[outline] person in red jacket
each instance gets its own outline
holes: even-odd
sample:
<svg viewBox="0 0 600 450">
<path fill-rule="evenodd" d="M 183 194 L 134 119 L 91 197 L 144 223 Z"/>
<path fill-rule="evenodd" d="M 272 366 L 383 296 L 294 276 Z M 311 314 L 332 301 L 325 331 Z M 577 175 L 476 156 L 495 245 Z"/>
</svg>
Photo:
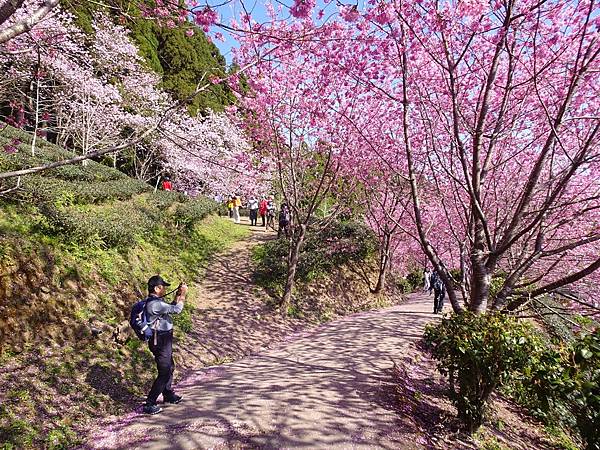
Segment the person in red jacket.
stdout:
<svg viewBox="0 0 600 450">
<path fill-rule="evenodd" d="M 267 208 L 268 203 L 266 199 L 263 197 L 259 203 L 259 214 L 262 220 L 262 224 L 263 228 L 266 224 L 266 220 Z"/>
<path fill-rule="evenodd" d="M 172 191 L 173 188 L 172 183 L 170 179 L 170 177 L 166 176 L 163 180 L 162 185 L 162 189 L 165 191 Z"/>
</svg>

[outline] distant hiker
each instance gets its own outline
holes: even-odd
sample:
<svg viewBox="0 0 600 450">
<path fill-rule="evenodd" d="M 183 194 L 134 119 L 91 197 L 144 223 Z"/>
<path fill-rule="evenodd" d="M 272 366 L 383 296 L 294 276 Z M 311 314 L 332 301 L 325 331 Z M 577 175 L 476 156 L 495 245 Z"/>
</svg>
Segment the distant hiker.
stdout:
<svg viewBox="0 0 600 450">
<path fill-rule="evenodd" d="M 441 313 L 443 309 L 444 303 L 445 291 L 445 287 L 443 282 L 438 272 L 434 270 L 430 278 L 430 290 L 432 289 L 434 293 L 434 314 Z"/>
<path fill-rule="evenodd" d="M 172 183 L 169 176 L 165 176 L 162 182 L 162 189 L 165 191 L 172 191 L 173 187 Z"/>
<path fill-rule="evenodd" d="M 241 207 L 242 203 L 239 195 L 236 194 L 234 198 L 233 199 L 233 215 L 234 223 L 239 224 L 240 222 L 240 217 L 239 208 Z"/>
<path fill-rule="evenodd" d="M 227 206 L 229 214 L 229 218 L 233 218 L 234 201 L 234 197 L 232 195 L 228 197 Z"/>
<path fill-rule="evenodd" d="M 257 224 L 258 211 L 259 207 L 259 203 L 257 199 L 252 195 L 248 201 L 247 206 L 249 210 L 249 216 L 251 224 L 251 226 L 256 226 Z"/>
<path fill-rule="evenodd" d="M 281 207 L 279 216 L 278 238 L 285 232 L 286 237 L 289 237 L 289 233 L 291 224 L 291 213 L 288 205 L 284 203 Z"/>
<path fill-rule="evenodd" d="M 274 224 L 274 220 L 276 209 L 275 203 L 273 199 L 273 197 L 269 197 L 267 203 L 267 221 L 265 227 L 267 230 L 269 226 L 274 230 L 275 229 Z"/>
<path fill-rule="evenodd" d="M 146 305 L 148 320 L 154 330 L 153 336 L 148 342 L 149 348 L 155 358 L 158 374 L 147 397 L 143 412 L 147 414 L 157 414 L 163 410 L 156 404 L 158 397 L 162 394 L 164 403 L 178 404 L 183 398 L 175 394 L 172 388 L 173 371 L 175 366 L 172 355 L 173 335 L 173 323 L 172 314 L 178 314 L 182 312 L 187 291 L 187 285 L 183 282 L 177 290 L 175 302 L 168 304 L 163 299 L 166 294 L 166 287 L 170 284 L 156 274 L 148 280 L 148 289 L 149 297 Z"/>
<path fill-rule="evenodd" d="M 426 267 L 424 271 L 424 286 L 423 291 L 425 292 L 429 292 L 430 294 L 431 288 L 431 279 L 432 273 L 428 266 Z"/>
<path fill-rule="evenodd" d="M 263 197 L 260 202 L 259 205 L 259 214 L 262 220 L 262 225 L 264 228 L 266 224 L 267 208 L 267 200 Z"/>
</svg>

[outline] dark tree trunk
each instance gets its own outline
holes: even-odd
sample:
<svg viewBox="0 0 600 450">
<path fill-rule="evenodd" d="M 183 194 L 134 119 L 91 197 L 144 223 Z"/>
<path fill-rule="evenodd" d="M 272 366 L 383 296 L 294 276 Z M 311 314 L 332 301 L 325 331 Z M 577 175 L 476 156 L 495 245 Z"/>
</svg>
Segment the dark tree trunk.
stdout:
<svg viewBox="0 0 600 450">
<path fill-rule="evenodd" d="M 286 314 L 288 309 L 291 304 L 291 297 L 295 282 L 295 276 L 300 252 L 305 238 L 306 230 L 306 224 L 299 224 L 292 234 L 288 255 L 287 262 L 288 267 L 285 287 L 281 303 L 282 313 Z"/>
<path fill-rule="evenodd" d="M 389 251 L 391 239 L 391 235 L 386 233 L 384 236 L 383 244 L 380 253 L 379 264 L 378 279 L 375 288 L 370 291 L 374 294 L 378 294 L 385 290 L 386 279 L 390 264 Z"/>
</svg>

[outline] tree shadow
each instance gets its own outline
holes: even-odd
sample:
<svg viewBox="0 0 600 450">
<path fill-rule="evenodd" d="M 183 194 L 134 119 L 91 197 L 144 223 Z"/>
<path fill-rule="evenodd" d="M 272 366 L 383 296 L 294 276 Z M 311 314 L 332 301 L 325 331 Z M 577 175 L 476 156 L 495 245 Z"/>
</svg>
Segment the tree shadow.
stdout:
<svg viewBox="0 0 600 450">
<path fill-rule="evenodd" d="M 85 382 L 95 390 L 107 396 L 115 402 L 125 405 L 131 404 L 137 399 L 125 387 L 127 384 L 119 373 L 98 363 L 95 363 L 87 368 Z"/>
</svg>

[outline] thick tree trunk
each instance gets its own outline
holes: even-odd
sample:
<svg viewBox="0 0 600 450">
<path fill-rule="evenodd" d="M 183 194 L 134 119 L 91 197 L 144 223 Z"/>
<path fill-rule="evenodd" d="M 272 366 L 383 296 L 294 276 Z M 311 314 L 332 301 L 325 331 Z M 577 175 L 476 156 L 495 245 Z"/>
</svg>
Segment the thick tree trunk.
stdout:
<svg viewBox="0 0 600 450">
<path fill-rule="evenodd" d="M 283 297 L 282 296 L 281 306 L 283 314 L 286 314 L 291 303 L 291 297 L 295 282 L 295 276 L 300 252 L 305 238 L 306 230 L 306 224 L 299 224 L 292 234 L 292 238 L 290 243 L 290 247 L 288 252 L 287 267 L 287 274 Z"/>
<path fill-rule="evenodd" d="M 471 295 L 469 305 L 469 310 L 478 314 L 484 313 L 487 309 L 491 277 L 486 268 L 481 256 L 477 252 L 472 257 Z"/>
</svg>

